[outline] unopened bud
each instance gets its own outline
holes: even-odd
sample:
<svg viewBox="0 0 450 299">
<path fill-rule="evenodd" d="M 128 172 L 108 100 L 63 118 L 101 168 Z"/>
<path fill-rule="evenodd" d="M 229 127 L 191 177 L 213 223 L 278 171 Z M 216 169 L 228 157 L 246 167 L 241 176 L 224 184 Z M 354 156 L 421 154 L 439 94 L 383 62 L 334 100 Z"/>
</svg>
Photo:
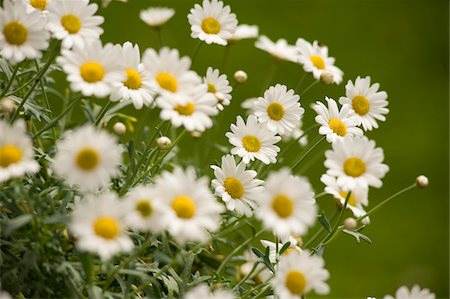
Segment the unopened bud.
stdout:
<svg viewBox="0 0 450 299">
<path fill-rule="evenodd" d="M 113 127 L 114 132 L 118 135 L 122 135 L 126 133 L 126 127 L 124 123 L 120 122 L 116 122 Z"/>
<path fill-rule="evenodd" d="M 246 82 L 248 78 L 247 73 L 241 70 L 239 70 L 234 73 L 234 78 L 237 83 L 242 84 Z"/>
<path fill-rule="evenodd" d="M 350 217 L 346 219 L 345 219 L 343 223 L 343 224 L 345 228 L 345 229 L 350 230 L 354 230 L 357 226 L 357 222 L 354 218 Z"/>
<path fill-rule="evenodd" d="M 217 92 L 216 91 L 215 96 L 220 104 L 221 103 L 225 100 L 225 95 L 223 93 Z"/>
<path fill-rule="evenodd" d="M 4 97 L 4 98 L 0 100 L 0 112 L 2 112 L 6 114 L 10 114 L 11 113 L 15 110 L 16 106 L 15 102 L 9 98 L 8 97 Z"/>
<path fill-rule="evenodd" d="M 198 131 L 192 131 L 191 134 L 192 137 L 196 138 L 200 138 L 202 136 L 202 132 Z"/>
<path fill-rule="evenodd" d="M 323 84 L 327 84 L 328 85 L 333 83 L 334 81 L 334 77 L 332 73 L 330 72 L 323 72 L 320 76 L 320 80 Z"/>
<path fill-rule="evenodd" d="M 425 188 L 429 185 L 429 181 L 427 177 L 423 175 L 419 175 L 416 179 L 416 183 L 417 187 L 421 188 Z"/>
<path fill-rule="evenodd" d="M 161 136 L 163 137 L 159 137 L 156 142 L 158 147 L 162 150 L 166 150 L 170 148 L 172 143 L 170 138 L 169 138 L 165 136 Z"/>
</svg>

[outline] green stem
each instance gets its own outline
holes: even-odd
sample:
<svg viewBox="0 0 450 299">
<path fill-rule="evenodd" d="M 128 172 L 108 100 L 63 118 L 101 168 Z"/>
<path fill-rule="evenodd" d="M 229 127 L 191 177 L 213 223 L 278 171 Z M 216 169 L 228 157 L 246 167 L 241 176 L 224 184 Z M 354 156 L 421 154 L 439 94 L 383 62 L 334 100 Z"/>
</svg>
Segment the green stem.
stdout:
<svg viewBox="0 0 450 299">
<path fill-rule="evenodd" d="M 320 126 L 319 124 L 314 124 L 305 130 L 299 137 L 294 140 L 291 140 L 289 144 L 284 148 L 281 151 L 278 156 L 279 157 L 281 157 L 284 153 L 288 152 L 291 147 L 295 144 L 297 143 L 311 131 L 316 128 Z"/>
<path fill-rule="evenodd" d="M 179 142 L 186 132 L 186 129 L 184 129 L 178 136 L 171 146 L 157 161 L 150 171 L 152 175 L 161 167 L 161 164 L 163 160 L 171 151 L 177 144 Z"/>
<path fill-rule="evenodd" d="M 291 168 L 290 168 L 293 173 L 294 171 L 308 155 L 311 151 L 319 145 L 326 137 L 324 136 L 322 137 L 312 145 L 310 147 L 294 164 Z"/>
<path fill-rule="evenodd" d="M 305 89 L 301 95 L 302 98 L 312 87 L 313 87 L 319 82 L 321 81 L 317 80 L 316 80 L 307 87 Z"/>
<path fill-rule="evenodd" d="M 158 46 L 160 50 L 162 48 L 164 43 L 163 42 L 162 31 L 161 33 L 162 27 L 156 27 L 155 29 L 158 41 Z"/>
<path fill-rule="evenodd" d="M 106 113 L 110 107 L 113 103 L 111 101 L 107 100 L 107 102 L 103 107 L 102 109 L 97 116 L 97 118 L 95 122 L 95 126 L 98 126 L 101 122 Z"/>
<path fill-rule="evenodd" d="M 48 97 L 44 87 L 43 81 L 41 78 L 39 81 L 40 86 L 43 96 L 46 107 L 49 111 L 51 111 L 51 107 L 50 106 Z M 52 132 L 54 140 L 56 140 L 57 139 L 56 132 L 53 126 L 52 128 Z M 39 72 L 39 65 L 37 60 L 35 60 L 35 65 L 38 72 Z"/>
<path fill-rule="evenodd" d="M 239 281 L 237 285 L 233 287 L 234 290 L 238 290 L 240 286 L 248 280 L 255 271 L 259 263 L 260 262 L 255 262 L 252 268 L 248 274 L 246 275 Z"/>
<path fill-rule="evenodd" d="M 11 87 L 17 73 L 20 64 L 18 63 L 13 70 L 12 74 L 5 88 L 0 95 L 0 99 L 2 99 L 5 94 L 9 91 L 10 87 Z"/>
<path fill-rule="evenodd" d="M 192 267 L 195 257 L 194 253 L 190 250 L 187 254 L 185 261 L 185 265 L 181 276 L 181 282 L 179 295 L 181 299 L 182 298 L 184 293 L 187 288 L 188 281 L 191 275 L 190 275 L 192 271 Z"/>
<path fill-rule="evenodd" d="M 298 91 L 301 85 L 308 74 L 309 73 L 304 73 L 300 78 L 294 89 L 297 94 L 298 92 Z"/>
<path fill-rule="evenodd" d="M 269 71 L 268 71 L 266 79 L 261 91 L 260 94 L 263 95 L 265 91 L 270 85 L 275 75 L 277 69 L 278 63 L 278 61 L 274 59 L 272 59 Z"/>
<path fill-rule="evenodd" d="M 310 245 L 315 241 L 325 229 L 322 225 L 321 227 L 306 243 L 301 247 L 306 248 Z M 331 222 L 335 219 L 338 214 L 338 211 L 337 208 L 330 219 L 330 223 Z"/>
<path fill-rule="evenodd" d="M 202 41 L 199 40 L 199 41 L 195 47 L 192 55 L 191 66 L 192 67 L 194 63 L 196 57 L 202 44 Z"/>
</svg>

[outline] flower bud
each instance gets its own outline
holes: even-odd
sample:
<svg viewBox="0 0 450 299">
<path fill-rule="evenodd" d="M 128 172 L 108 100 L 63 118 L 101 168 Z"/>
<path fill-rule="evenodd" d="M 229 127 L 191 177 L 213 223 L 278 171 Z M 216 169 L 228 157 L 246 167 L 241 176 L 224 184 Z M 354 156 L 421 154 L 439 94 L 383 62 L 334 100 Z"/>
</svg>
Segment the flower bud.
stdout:
<svg viewBox="0 0 450 299">
<path fill-rule="evenodd" d="M 202 132 L 198 131 L 192 131 L 191 134 L 192 137 L 195 138 L 200 138 L 202 136 Z"/>
<path fill-rule="evenodd" d="M 357 226 L 357 222 L 354 218 L 350 217 L 348 218 L 346 218 L 343 223 L 345 229 L 350 230 L 354 230 Z"/>
<path fill-rule="evenodd" d="M 320 81 L 324 84 L 328 85 L 333 83 L 334 81 L 334 77 L 332 73 L 330 72 L 323 72 L 320 76 Z"/>
<path fill-rule="evenodd" d="M 10 114 L 15 110 L 16 106 L 15 102 L 9 98 L 7 97 L 5 97 L 0 100 L 0 112 L 2 112 L 6 114 Z"/>
<path fill-rule="evenodd" d="M 121 122 L 116 122 L 113 127 L 113 131 L 118 135 L 122 135 L 126 133 L 126 128 L 125 124 L 124 124 Z"/>
<path fill-rule="evenodd" d="M 163 137 L 159 137 L 156 142 L 159 149 L 164 150 L 166 150 L 170 148 L 172 143 L 170 138 L 169 138 L 165 136 L 161 136 Z"/>
<path fill-rule="evenodd" d="M 239 70 L 234 73 L 234 78 L 237 83 L 242 84 L 246 82 L 248 78 L 247 73 L 241 70 Z"/>
<path fill-rule="evenodd" d="M 416 183 L 417 187 L 421 188 L 425 188 L 429 185 L 429 181 L 427 177 L 423 175 L 419 175 L 416 179 Z"/>
</svg>

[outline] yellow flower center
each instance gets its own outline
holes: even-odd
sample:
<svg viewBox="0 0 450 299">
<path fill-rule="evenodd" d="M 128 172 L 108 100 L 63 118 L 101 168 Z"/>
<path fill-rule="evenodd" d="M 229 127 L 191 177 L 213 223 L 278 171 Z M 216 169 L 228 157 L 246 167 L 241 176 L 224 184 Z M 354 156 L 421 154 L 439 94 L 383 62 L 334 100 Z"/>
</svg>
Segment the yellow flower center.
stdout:
<svg viewBox="0 0 450 299">
<path fill-rule="evenodd" d="M 201 27 L 203 31 L 208 34 L 216 34 L 220 32 L 221 26 L 219 22 L 214 18 L 210 17 L 203 19 Z"/>
<path fill-rule="evenodd" d="M 142 80 L 141 76 L 136 70 L 132 69 L 127 69 L 126 68 L 125 73 L 127 76 L 127 78 L 125 82 L 124 81 L 124 85 L 130 89 L 138 89 L 140 88 L 142 84 Z"/>
<path fill-rule="evenodd" d="M 90 171 L 96 168 L 100 160 L 99 154 L 98 153 L 95 149 L 91 148 L 88 147 L 81 150 L 77 153 L 75 161 L 77 166 L 81 169 L 85 171 Z"/>
<path fill-rule="evenodd" d="M 105 239 L 111 240 L 116 238 L 119 235 L 120 231 L 119 226 L 115 218 L 105 216 L 99 218 L 95 221 L 93 225 L 95 234 Z"/>
<path fill-rule="evenodd" d="M 362 116 L 367 114 L 369 112 L 370 108 L 370 103 L 368 99 L 366 97 L 358 95 L 359 96 L 355 96 L 352 100 L 352 107 L 355 111 L 358 114 Z"/>
<path fill-rule="evenodd" d="M 6 41 L 10 44 L 19 46 L 26 42 L 28 34 L 28 31 L 26 27 L 20 23 L 16 21 L 12 21 L 4 26 L 3 31 Z"/>
<path fill-rule="evenodd" d="M 244 193 L 244 189 L 242 184 L 238 179 L 231 177 L 229 177 L 225 179 L 224 184 L 225 190 L 233 199 L 237 199 L 241 198 Z"/>
<path fill-rule="evenodd" d="M 208 90 L 206 90 L 210 93 L 216 93 L 217 91 L 215 85 L 211 83 L 208 83 L 207 86 L 208 86 Z"/>
<path fill-rule="evenodd" d="M 354 194 L 355 193 L 351 193 L 348 201 L 348 205 L 350 205 L 354 207 L 356 206 L 356 200 Z M 347 196 L 348 192 L 339 192 L 340 195 L 345 199 Z"/>
<path fill-rule="evenodd" d="M 331 118 L 329 121 L 329 128 L 336 134 L 340 136 L 345 136 L 347 132 L 347 130 L 346 126 L 342 121 L 337 118 Z"/>
<path fill-rule="evenodd" d="M 357 177 L 358 177 L 365 173 L 366 169 L 366 165 L 365 165 L 364 161 L 359 158 L 355 157 L 351 157 L 346 159 L 343 166 L 344 170 L 344 171 L 348 176 Z"/>
<path fill-rule="evenodd" d="M 289 197 L 283 194 L 279 194 L 273 198 L 272 203 L 272 207 L 279 217 L 283 218 L 287 218 L 288 217 L 293 213 L 294 207 L 294 201 Z"/>
<path fill-rule="evenodd" d="M 260 150 L 261 146 L 260 140 L 256 137 L 251 135 L 247 135 L 242 138 L 242 142 L 243 146 L 247 152 L 257 152 Z"/>
<path fill-rule="evenodd" d="M 45 10 L 47 3 L 47 1 L 45 0 L 30 0 L 30 3 L 33 7 L 42 11 Z"/>
<path fill-rule="evenodd" d="M 291 253 L 295 253 L 298 252 L 297 249 L 296 249 L 292 247 L 288 247 L 283 253 L 283 255 L 287 255 Z"/>
<path fill-rule="evenodd" d="M 325 69 L 325 63 L 322 57 L 318 55 L 311 55 L 310 58 L 311 61 L 316 68 L 321 69 Z"/>
<path fill-rule="evenodd" d="M 284 108 L 281 104 L 277 102 L 272 102 L 267 108 L 267 112 L 269 117 L 273 120 L 278 121 L 282 119 L 285 113 L 285 109 Z"/>
<path fill-rule="evenodd" d="M 161 72 L 156 76 L 156 80 L 160 86 L 162 88 L 172 92 L 176 92 L 178 88 L 178 83 L 176 79 L 172 74 L 165 72 Z"/>
<path fill-rule="evenodd" d="M 175 212 L 179 218 L 188 219 L 192 218 L 195 214 L 196 210 L 196 205 L 192 198 L 188 196 L 183 195 L 179 195 L 174 198 L 172 202 L 172 207 Z"/>
<path fill-rule="evenodd" d="M 139 199 L 141 200 L 137 201 L 135 208 L 141 215 L 141 216 L 145 218 L 150 216 L 152 214 L 153 210 L 152 206 L 149 200 L 147 199 Z"/>
<path fill-rule="evenodd" d="M 306 279 L 303 273 L 299 271 L 295 270 L 292 270 L 287 273 L 285 283 L 286 288 L 293 294 L 297 295 L 301 295 L 304 293 L 306 286 Z"/>
<path fill-rule="evenodd" d="M 81 23 L 79 18 L 75 15 L 71 14 L 67 14 L 63 16 L 62 16 L 60 21 L 62 26 L 71 34 L 75 34 L 79 31 L 81 27 Z"/>
<path fill-rule="evenodd" d="M 5 168 L 13 164 L 20 162 L 22 159 L 22 152 L 20 148 L 15 145 L 9 144 L 7 144 L 3 146 L 0 146 L 0 167 L 4 167 Z"/>
<path fill-rule="evenodd" d="M 178 104 L 175 108 L 176 111 L 181 115 L 189 116 L 193 114 L 195 110 L 195 106 L 193 102 L 188 102 L 186 105 L 182 105 Z"/>
<path fill-rule="evenodd" d="M 81 66 L 80 70 L 80 74 L 84 81 L 88 82 L 89 83 L 94 83 L 102 80 L 104 76 L 105 72 L 104 66 L 99 63 L 95 62 L 86 62 Z"/>
</svg>

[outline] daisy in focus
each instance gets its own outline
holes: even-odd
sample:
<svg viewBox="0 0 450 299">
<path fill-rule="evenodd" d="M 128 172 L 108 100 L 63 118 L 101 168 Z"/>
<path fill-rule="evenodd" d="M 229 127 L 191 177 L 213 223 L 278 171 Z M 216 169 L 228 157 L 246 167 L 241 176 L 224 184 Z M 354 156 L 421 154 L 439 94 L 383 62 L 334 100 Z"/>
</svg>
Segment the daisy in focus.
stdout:
<svg viewBox="0 0 450 299">
<path fill-rule="evenodd" d="M 208 93 L 212 94 L 212 95 L 216 96 L 219 102 L 218 102 L 217 106 L 219 110 L 223 110 L 224 106 L 228 106 L 230 103 L 232 96 L 231 97 L 232 88 L 229 83 L 225 74 L 220 75 L 219 70 L 217 69 L 213 69 L 212 67 L 208 67 L 206 75 L 203 79 L 204 84 L 206 84 L 208 88 Z"/>
<path fill-rule="evenodd" d="M 80 189 L 90 191 L 95 191 L 110 184 L 111 178 L 119 175 L 119 166 L 122 161 L 122 150 L 114 137 L 107 133 L 90 125 L 85 125 L 72 131 L 65 133 L 62 140 L 58 141 L 57 146 L 57 152 L 54 158 L 53 164 L 53 168 L 56 174 L 64 179 L 71 185 L 77 185 Z"/>
<path fill-rule="evenodd" d="M 237 19 L 235 14 L 231 12 L 230 6 L 224 6 L 223 1 L 213 0 L 203 0 L 202 6 L 195 4 L 188 15 L 188 19 L 191 26 L 191 34 L 192 38 L 197 38 L 209 44 L 214 43 L 221 45 L 227 45 L 227 41 L 234 33 L 237 27 Z"/>
<path fill-rule="evenodd" d="M 27 136 L 25 122 L 21 120 L 15 122 L 10 126 L 7 122 L 0 120 L 0 183 L 4 182 L 12 178 L 20 177 L 28 173 L 35 173 L 39 171 L 40 167 L 38 163 L 34 159 L 34 152 L 31 138 Z"/>
<path fill-rule="evenodd" d="M 171 8 L 163 7 L 149 7 L 149 8 L 140 12 L 140 19 L 144 22 L 151 27 L 153 27 L 158 28 L 162 26 L 170 19 L 174 16 L 175 12 L 175 10 Z"/>
<path fill-rule="evenodd" d="M 396 292 L 395 297 L 390 295 L 386 295 L 383 299 L 434 299 L 436 298 L 435 294 L 431 293 L 428 289 L 421 289 L 419 285 L 414 285 L 410 290 L 405 286 L 400 287 Z"/>
<path fill-rule="evenodd" d="M 258 123 L 257 119 L 254 115 L 250 115 L 247 119 L 247 123 L 245 123 L 241 116 L 237 116 L 236 124 L 231 124 L 231 132 L 226 132 L 226 137 L 228 137 L 229 141 L 235 147 L 231 150 L 231 154 L 240 156 L 245 164 L 246 164 L 257 159 L 261 161 L 265 164 L 276 163 L 276 159 L 277 153 L 281 150 L 275 144 L 281 140 L 281 136 L 276 136 L 275 133 L 267 129 L 265 125 Z"/>
<path fill-rule="evenodd" d="M 226 205 L 228 210 L 232 211 L 236 210 L 237 213 L 249 217 L 253 216 L 253 210 L 257 205 L 258 200 L 264 190 L 262 186 L 263 181 L 256 179 L 257 171 L 250 170 L 246 170 L 246 163 L 240 162 L 237 166 L 233 155 L 227 155 L 222 157 L 221 167 L 219 167 L 214 165 L 210 167 L 214 170 L 215 179 L 212 180 L 212 185 L 215 190 L 216 195 L 222 198 Z"/>
<path fill-rule="evenodd" d="M 205 284 L 201 284 L 191 289 L 184 295 L 183 299 L 232 299 L 236 298 L 234 294 L 231 291 L 223 289 L 217 289 L 213 292 L 211 292 L 210 288 Z"/>
<path fill-rule="evenodd" d="M 363 136 L 363 131 L 357 127 L 359 123 L 357 116 L 354 114 L 349 105 L 343 105 L 340 111 L 337 104 L 333 99 L 326 97 L 325 100 L 327 101 L 328 107 L 318 100 L 312 107 L 318 115 L 315 117 L 315 121 L 320 125 L 319 134 L 326 136 L 326 140 L 331 143 L 346 136 Z"/>
<path fill-rule="evenodd" d="M 50 35 L 46 28 L 46 19 L 39 10 L 34 10 L 27 12 L 26 5 L 23 1 L 17 1 L 5 0 L 0 8 L 0 55 L 14 65 L 26 59 L 42 58 L 42 51 L 48 49 Z"/>
<path fill-rule="evenodd" d="M 346 104 L 350 105 L 358 118 L 359 124 L 361 124 L 366 131 L 374 128 L 378 128 L 377 120 L 382 121 L 386 120 L 385 115 L 390 111 L 385 107 L 388 105 L 387 98 L 387 93 L 384 91 L 379 91 L 379 83 L 370 84 L 371 79 L 369 76 L 365 78 L 357 77 L 354 84 L 349 80 L 346 86 L 346 96 L 340 98 L 339 102 L 343 105 Z"/>
<path fill-rule="evenodd" d="M 256 47 L 268 53 L 277 60 L 285 61 L 289 61 L 297 63 L 298 59 L 297 51 L 295 47 L 291 45 L 289 45 L 285 39 L 280 39 L 275 43 L 270 40 L 267 36 L 261 35 L 258 39 L 255 44 L 255 48 Z"/>
<path fill-rule="evenodd" d="M 126 227 L 124 221 L 125 211 L 123 202 L 119 201 L 113 193 L 107 192 L 97 197 L 91 196 L 79 202 L 75 207 L 69 227 L 71 231 L 75 234 L 77 241 L 76 245 L 78 249 L 98 254 L 103 260 L 107 260 L 118 253 L 131 251 L 134 246 L 132 241 L 125 231 Z"/>
<path fill-rule="evenodd" d="M 229 43 L 236 43 L 241 40 L 246 39 L 250 39 L 257 38 L 259 34 L 259 30 L 258 26 L 254 25 L 250 25 L 243 24 L 239 25 L 238 25 L 235 31 L 231 37 L 228 40 Z"/>
</svg>

